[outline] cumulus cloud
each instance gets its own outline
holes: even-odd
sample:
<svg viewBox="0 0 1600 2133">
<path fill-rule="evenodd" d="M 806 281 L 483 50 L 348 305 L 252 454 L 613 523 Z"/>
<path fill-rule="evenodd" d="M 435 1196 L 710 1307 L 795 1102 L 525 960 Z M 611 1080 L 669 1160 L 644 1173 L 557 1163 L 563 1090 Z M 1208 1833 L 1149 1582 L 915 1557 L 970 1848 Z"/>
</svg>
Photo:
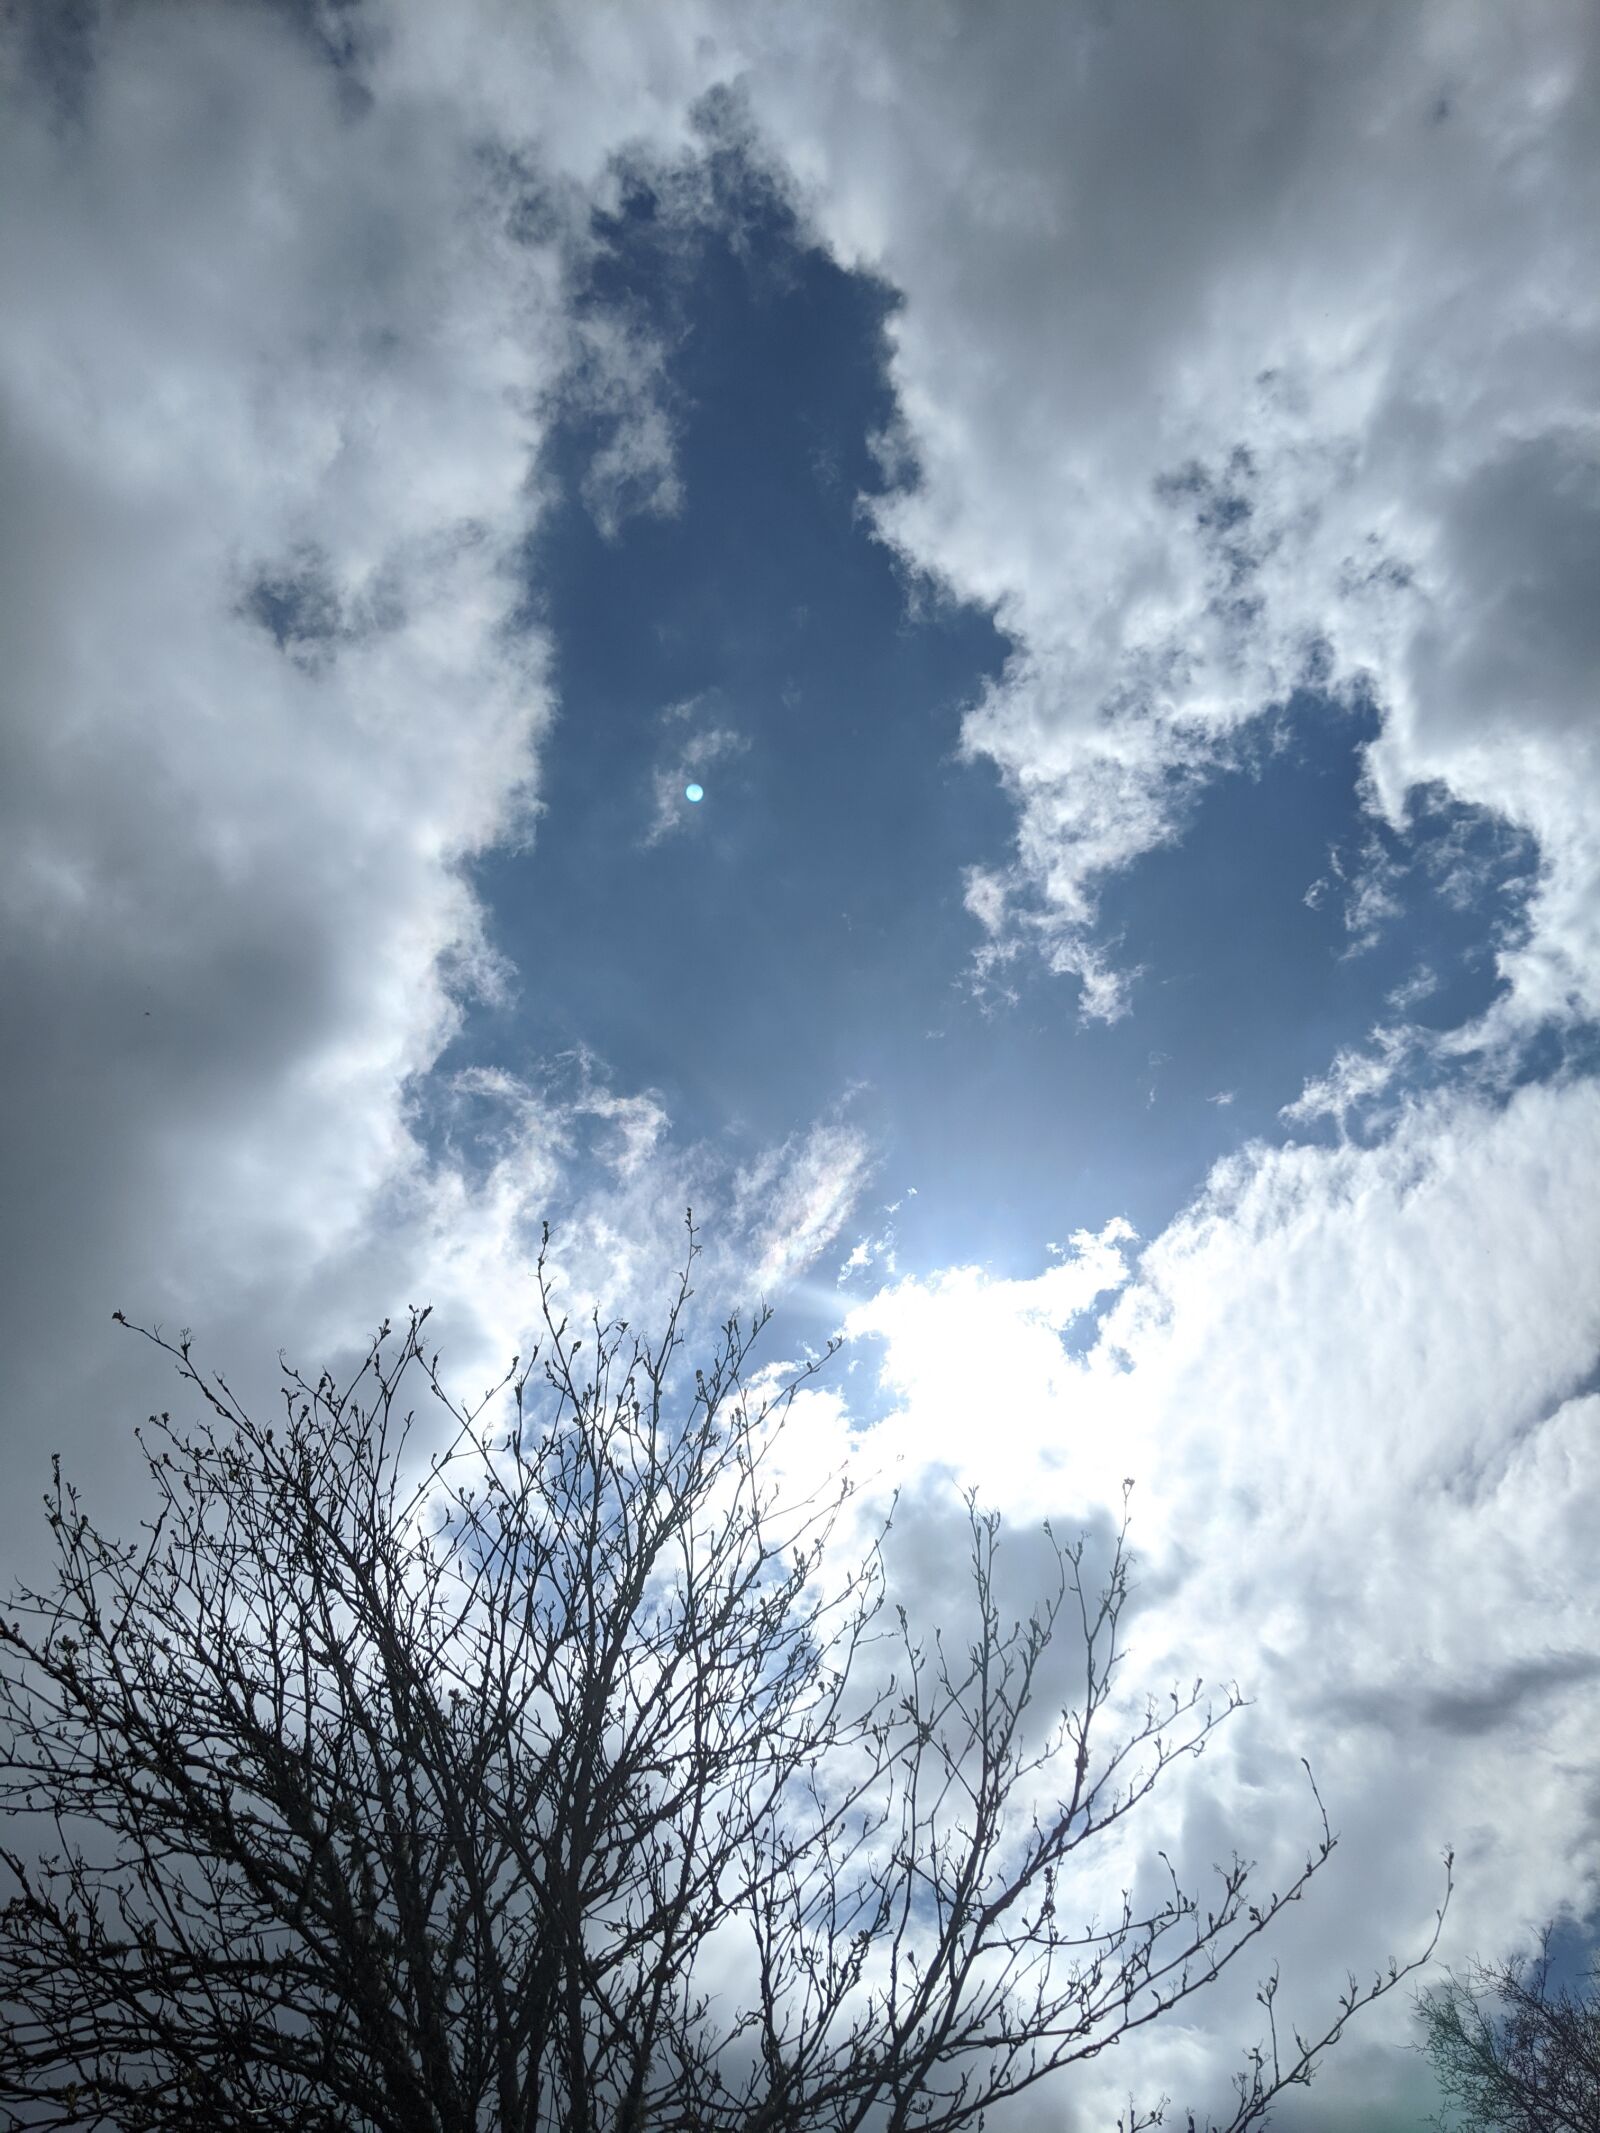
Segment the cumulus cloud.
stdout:
<svg viewBox="0 0 1600 2133">
<path fill-rule="evenodd" d="M 909 570 L 992 607 L 1016 646 L 1007 670 L 968 713 L 964 747 L 996 765 L 1018 809 L 1013 857 L 969 874 L 968 903 L 985 932 L 979 978 L 1004 995 L 1023 951 L 1078 977 L 1088 1015 L 1124 1012 L 1130 975 L 1094 931 L 1106 876 L 1180 831 L 1189 798 L 1262 715 L 1321 691 L 1372 702 L 1381 724 L 1370 754 L 1373 804 L 1397 830 L 1430 788 L 1497 812 L 1535 839 L 1540 864 L 1528 937 L 1501 948 L 1509 998 L 1480 1038 L 1508 1043 L 1533 1022 L 1595 1011 L 1600 965 L 1592 582 L 1597 513 L 1594 382 L 1600 330 L 1585 253 L 1600 184 L 1594 15 L 1577 0 L 1542 0 L 1512 21 L 1488 4 L 1276 9 L 1248 0 L 1173 22 L 1170 9 L 929 11 L 909 30 L 900 9 L 729 8 L 713 0 L 643 15 L 552 7 L 535 38 L 488 0 L 476 11 L 390 10 L 392 83 L 434 82 L 511 139 L 527 136 L 522 100 L 535 99 L 545 164 L 594 185 L 618 143 L 663 172 L 692 167 L 714 110 L 787 189 L 820 241 L 893 285 L 901 302 L 886 325 L 898 414 L 882 453 L 901 478 L 872 510 Z M 553 67 L 566 84 L 558 111 L 537 90 Z"/>
<path fill-rule="evenodd" d="M 454 1028 L 459 990 L 499 979 L 457 862 L 529 818 L 548 703 L 542 641 L 510 628 L 540 399 L 563 360 L 548 303 L 557 249 L 512 235 L 501 177 L 428 101 L 351 111 L 323 54 L 270 11 L 148 8 L 103 17 L 71 126 L 24 80 L 14 85 L 0 155 L 14 212 L 0 241 L 0 395 L 5 412 L 4 628 L 8 643 L 8 759 L 0 865 L 8 1005 L 7 1112 L 16 1122 L 5 1200 L 13 1212 L 11 1309 L 29 1337 L 13 1446 L 80 1427 L 51 1408 L 51 1374 L 120 1304 L 243 1313 L 294 1292 L 371 1221 L 375 1195 L 411 1162 L 401 1088 Z"/>
<path fill-rule="evenodd" d="M 986 1497 L 1015 1505 L 1054 1467 L 1060 1452 L 1040 1417 L 1057 1410 L 1077 1368 L 1062 1338 L 1101 1296 L 1127 1280 L 1132 1227 L 1118 1218 L 1097 1234 L 1077 1233 L 1043 1273 L 1024 1280 L 996 1280 L 974 1265 L 946 1268 L 927 1281 L 906 1277 L 852 1307 L 843 1322 L 847 1338 L 885 1343 L 879 1379 L 893 1400 L 893 1413 L 874 1426 L 874 1451 L 887 1457 L 908 1456 L 913 1474 L 946 1470 L 968 1487 L 980 1481 Z"/>
<path fill-rule="evenodd" d="M 111 1308 L 196 1323 L 215 1357 L 325 1352 L 411 1295 L 448 1300 L 469 1349 L 495 1349 L 526 1308 L 529 1203 L 571 1204 L 564 1166 L 609 1136 L 599 1173 L 638 1218 L 651 1192 L 683 1205 L 649 1092 L 541 1091 L 544 1114 L 512 1090 L 477 1090 L 516 1122 L 499 1154 L 453 1166 L 419 1138 L 427 1079 L 472 998 L 509 999 L 518 979 L 492 948 L 464 864 L 491 845 L 530 838 L 539 812 L 539 756 L 555 712 L 524 573 L 551 423 L 577 406 L 601 440 L 586 492 L 599 519 L 672 506 L 671 430 L 658 401 L 659 351 L 596 299 L 586 271 L 629 139 L 688 140 L 698 76 L 660 90 L 637 78 L 653 39 L 590 22 L 564 59 L 559 22 L 530 37 L 524 11 L 344 10 L 154 6 L 83 13 L 76 41 L 47 35 L 39 9 L 7 15 L 0 183 L 15 206 L 0 237 L 0 621 L 8 646 L 7 764 L 0 804 L 0 916 L 4 926 L 7 1311 L 14 1348 L 7 1439 L 24 1478 L 54 1444 L 117 1464 L 102 1427 L 139 1375 L 108 1326 Z"/>
<path fill-rule="evenodd" d="M 442 1298 L 474 1356 L 516 1344 L 538 1215 L 565 1209 L 563 1277 L 622 1308 L 654 1288 L 707 1174 L 730 1241 L 706 1286 L 772 1290 L 836 1247 L 875 1155 L 838 1115 L 737 1168 L 674 1145 L 659 1097 L 615 1088 L 598 1063 L 429 1086 L 466 994 L 507 992 L 463 863 L 536 824 L 539 752 L 554 712 L 522 571 L 551 422 L 576 406 L 601 438 L 584 493 L 602 530 L 680 502 L 661 356 L 629 315 L 575 300 L 595 207 L 615 208 L 627 168 L 692 169 L 707 143 L 709 93 L 838 258 L 888 281 L 895 486 L 871 508 L 908 572 L 992 607 L 1015 651 L 963 729 L 1015 805 L 1015 850 L 966 876 L 985 983 L 1016 989 L 1029 956 L 1076 977 L 1091 1016 L 1127 1011 L 1130 975 L 1096 931 L 1100 884 L 1181 828 L 1192 797 L 1263 712 L 1327 692 L 1371 703 L 1370 801 L 1396 835 L 1438 795 L 1496 812 L 1528 839 L 1528 924 L 1498 944 L 1505 997 L 1456 1047 L 1514 1049 L 1538 1023 L 1600 1013 L 1600 741 L 1596 741 L 1598 18 L 1581 0 L 1308 7 L 930 8 L 374 4 L 339 12 L 340 66 L 290 9 L 109 9 L 46 54 L 72 91 L 44 95 L 13 15 L 0 234 L 0 615 L 9 667 L 0 828 L 11 1455 L 20 1475 L 54 1442 L 111 1463 L 106 1416 L 127 1411 L 125 1352 L 93 1337 L 114 1304 L 195 1319 L 229 1359 L 283 1338 L 318 1352 L 410 1289 Z M 1600 1628 L 1591 1539 L 1600 1403 L 1579 1389 L 1594 1360 L 1600 1097 L 1575 1082 L 1390 1108 L 1381 1140 L 1242 1152 L 1143 1254 L 1122 1224 L 1082 1235 L 1031 1281 L 958 1266 L 856 1303 L 850 1334 L 884 1346 L 876 1454 L 923 1484 L 973 1482 L 1020 1523 L 1047 1509 L 1101 1516 L 1133 1473 L 1149 1582 L 1136 1633 L 1144 1673 L 1237 1675 L 1263 1699 L 1165 1833 L 1202 1875 L 1229 1827 L 1273 1859 L 1298 1840 L 1290 1748 L 1310 1753 L 1347 1842 L 1295 1946 L 1311 2005 L 1351 1957 L 1414 1945 L 1437 1892 L 1436 1845 L 1461 1846 L 1455 1953 L 1596 1891 L 1588 1660 Z M 1409 1058 L 1404 1025 L 1333 1061 L 1285 1113 L 1288 1124 L 1371 1115 Z M 1158 2036 L 1149 2068 L 1177 2093 L 1218 2068 L 1215 2033 Z M 838 1398 L 810 1410 L 830 1458 L 858 1442 Z M 1381 868 L 1353 907 L 1352 940 L 1383 920 Z"/>
<path fill-rule="evenodd" d="M 1600 1089 L 1526 1088 L 1504 1106 L 1436 1097 L 1375 1148 L 1252 1148 L 1219 1166 L 1201 1197 L 1130 1265 L 1126 1234 L 1074 1239 L 1073 1256 L 1031 1280 L 994 1281 L 971 1269 L 897 1283 L 851 1313 L 850 1333 L 882 1339 L 883 1441 L 902 1455 L 897 1475 L 977 1488 L 1018 1526 L 1105 1518 L 1131 1475 L 1143 1591 L 1130 1639 L 1140 1683 L 1235 1678 L 1257 1702 L 1187 1790 L 1144 1820 L 1138 1846 L 1160 1843 L 1197 1879 L 1227 1842 L 1281 1864 L 1304 1837 L 1309 1802 L 1291 1783 L 1297 1754 L 1309 1756 L 1344 1841 L 1319 1889 L 1280 1945 L 1299 2014 L 1329 2002 L 1344 1968 L 1419 1947 L 1443 1883 L 1437 1853 L 1453 1840 L 1461 1866 L 1445 1952 L 1455 1960 L 1600 1895 L 1600 1842 L 1588 1754 L 1600 1596 L 1586 1530 L 1600 1472 L 1600 1401 L 1581 1387 L 1600 1347 L 1600 1296 L 1573 1271 L 1600 1263 L 1600 1220 L 1586 1182 L 1600 1156 Z M 1255 2033 L 1249 1995 L 1226 1993 L 1187 2038 L 1154 2034 L 1144 2071 L 1175 2093 Z M 1404 2004 L 1366 2019 L 1351 2096 L 1395 2091 L 1394 2046 L 1407 2036 Z M 1090 1338 L 1064 1345 L 1062 1331 L 1106 1296 Z"/>
<path fill-rule="evenodd" d="M 1018 647 L 1008 669 L 967 719 L 966 747 L 999 767 L 1020 813 L 1014 861 L 979 884 L 974 906 L 996 938 L 1029 940 L 1083 979 L 1090 1013 L 1114 1014 L 1123 994 L 1093 941 L 1096 888 L 1106 874 L 1175 832 L 1192 785 L 1225 757 L 1242 726 L 1304 687 L 1371 696 L 1383 720 L 1372 758 L 1376 801 L 1397 825 L 1419 781 L 1500 811 L 1536 836 L 1544 863 L 1531 942 L 1505 959 L 1516 1021 L 1596 1006 L 1597 990 L 1593 586 L 1597 512 L 1594 383 L 1600 326 L 1584 261 L 1597 200 L 1595 17 L 1575 0 L 1543 0 L 1514 21 L 1487 6 L 1171 9 L 943 11 L 908 27 L 891 8 L 778 18 L 783 62 L 751 63 L 747 90 L 830 243 L 885 275 L 905 298 L 889 325 L 909 483 L 877 507 L 878 524 L 911 566 L 993 606 Z"/>
</svg>

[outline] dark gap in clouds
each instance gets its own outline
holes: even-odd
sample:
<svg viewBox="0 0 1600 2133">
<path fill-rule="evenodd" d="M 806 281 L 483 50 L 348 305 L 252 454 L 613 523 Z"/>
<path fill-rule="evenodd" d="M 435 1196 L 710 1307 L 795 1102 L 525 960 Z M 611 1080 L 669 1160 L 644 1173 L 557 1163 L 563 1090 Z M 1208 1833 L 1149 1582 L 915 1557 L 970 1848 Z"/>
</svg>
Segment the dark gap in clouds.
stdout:
<svg viewBox="0 0 1600 2133">
<path fill-rule="evenodd" d="M 1584 1915 L 1567 1914 L 1553 1921 L 1548 1946 L 1550 1988 L 1557 1993 L 1566 1991 L 1576 1995 L 1592 1995 L 1595 1988 L 1594 1971 L 1600 1960 L 1600 1910 L 1593 1910 Z"/>
<path fill-rule="evenodd" d="M 1600 1392 L 1600 1352 L 1596 1353 L 1583 1370 L 1564 1383 L 1558 1379 L 1546 1386 L 1537 1405 L 1520 1402 L 1504 1435 L 1486 1449 L 1470 1451 L 1449 1463 L 1439 1479 L 1441 1493 L 1468 1512 L 1492 1507 L 1494 1498 L 1523 1451 L 1570 1404 Z M 1497 1091 L 1501 1103 L 1509 1100 L 1510 1090 Z"/>
<path fill-rule="evenodd" d="M 1194 461 L 1157 479 L 1154 488 L 1158 499 L 1178 511 L 1188 511 L 1205 548 L 1219 567 L 1228 593 L 1214 596 L 1210 607 L 1221 617 L 1243 628 L 1258 619 L 1263 604 L 1258 597 L 1240 591 L 1259 567 L 1263 552 L 1250 535 L 1255 508 L 1250 491 L 1257 477 L 1256 462 L 1248 447 L 1241 443 L 1214 469 Z"/>
<path fill-rule="evenodd" d="M 1378 726 L 1376 710 L 1307 695 L 1247 730 L 1232 764 L 1196 792 L 1181 835 L 1103 885 L 1100 926 L 1123 964 L 1139 968 L 1125 1030 L 1138 1030 L 1164 1059 L 1150 1086 L 1198 1100 L 1229 1093 L 1227 1138 L 1279 1135 L 1278 1111 L 1345 1046 L 1359 1043 L 1374 1024 L 1407 1022 L 1428 1033 L 1455 1029 L 1484 1011 L 1502 988 L 1493 967 L 1494 950 L 1522 936 L 1533 879 L 1529 841 L 1500 818 L 1437 793 L 1419 795 L 1408 830 L 1396 833 L 1375 819 L 1365 802 L 1364 753 Z M 1447 1070 L 1423 1056 L 1413 1070 L 1420 1080 Z"/>
<path fill-rule="evenodd" d="M 1506 1667 L 1480 1685 L 1438 1691 L 1423 1700 L 1421 1717 L 1430 1728 L 1458 1738 L 1470 1738 L 1494 1731 L 1512 1721 L 1530 1706 L 1600 1677 L 1600 1655 L 1583 1652 L 1546 1653 L 1538 1658 Z"/>
<path fill-rule="evenodd" d="M 279 562 L 261 567 L 239 600 L 238 613 L 267 633 L 278 650 L 305 672 L 325 666 L 340 648 L 402 629 L 407 617 L 398 576 L 392 569 L 378 569 L 354 597 L 348 597 L 335 580 L 326 555 L 312 543 L 295 548 Z M 453 540 L 471 542 L 471 529 L 455 529 Z"/>
<path fill-rule="evenodd" d="M 279 568 L 263 571 L 250 586 L 242 603 L 243 613 L 271 636 L 278 650 L 292 654 L 333 643 L 344 633 L 341 603 L 325 559 L 313 550 L 289 559 Z"/>
<path fill-rule="evenodd" d="M 1515 1427 L 1490 1461 L 1476 1460 L 1466 1466 L 1448 1482 L 1449 1492 L 1467 1504 L 1476 1504 L 1492 1496 L 1508 1467 L 1513 1463 L 1524 1445 L 1554 1420 L 1565 1406 L 1600 1393 L 1600 1352 L 1596 1353 L 1587 1367 L 1564 1386 L 1559 1385 L 1548 1395 L 1548 1404 Z"/>
<path fill-rule="evenodd" d="M 371 107 L 372 96 L 355 71 L 365 51 L 373 24 L 367 0 L 254 0 L 266 12 L 280 18 L 338 72 L 338 95 L 343 116 L 357 119 Z"/>
<path fill-rule="evenodd" d="M 1410 796 L 1411 836 L 1399 836 L 1380 825 L 1374 830 L 1397 860 L 1405 858 L 1410 845 L 1416 862 L 1425 870 L 1439 899 L 1461 913 L 1487 912 L 1495 929 L 1495 947 L 1514 948 L 1526 944 L 1530 931 L 1528 904 L 1537 881 L 1539 858 L 1536 840 L 1526 831 L 1491 810 L 1461 803 L 1441 784 L 1418 787 Z"/>
<path fill-rule="evenodd" d="M 1548 1025 L 1533 1031 L 1515 1055 L 1513 1075 L 1503 1077 L 1502 1084 L 1507 1092 L 1534 1082 L 1588 1078 L 1600 1073 L 1600 1022 L 1578 1021 L 1570 1024 Z"/>
</svg>

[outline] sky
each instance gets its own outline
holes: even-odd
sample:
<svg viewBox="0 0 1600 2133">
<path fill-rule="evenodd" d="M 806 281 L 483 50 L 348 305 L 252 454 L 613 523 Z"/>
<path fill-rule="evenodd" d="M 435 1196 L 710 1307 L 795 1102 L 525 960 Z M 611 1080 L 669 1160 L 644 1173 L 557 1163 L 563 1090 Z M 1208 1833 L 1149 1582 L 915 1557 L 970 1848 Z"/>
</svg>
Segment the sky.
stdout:
<svg viewBox="0 0 1600 2133">
<path fill-rule="evenodd" d="M 1555 1916 L 1580 1950 L 1600 1917 L 1600 1561 L 1592 1544 L 1600 1439 L 1600 16 L 1585 0 L 975 4 L 336 0 L 39 0 L 4 15 L 0 141 L 0 1069 L 8 1562 L 34 1567 L 52 1449 L 114 1516 L 139 1504 L 130 1423 L 171 1396 L 109 1315 L 184 1325 L 240 1386 L 271 1389 L 280 1348 L 322 1366 L 410 1301 L 430 1301 L 463 1378 L 486 1384 L 523 1338 L 541 1221 L 570 1294 L 647 1317 L 695 1207 L 707 1305 L 773 1304 L 772 1360 L 843 1333 L 842 1354 L 800 1409 L 802 1460 L 897 1479 L 906 1508 L 895 1575 L 934 1608 L 968 1486 L 1016 1530 L 1103 1520 L 1133 1475 L 1140 1680 L 1237 1679 L 1253 1704 L 1138 1832 L 1203 1875 L 1220 1849 L 1297 1859 L 1309 1758 L 1342 1843 L 1276 1944 L 1296 2013 L 1427 1937 L 1450 1843 L 1458 1873 L 1440 1958 L 1503 1953 Z M 1245 1979 L 1015 2123 L 1105 2126 L 1130 2086 L 1217 2105 L 1258 2017 Z M 1284 2127 L 1420 2128 L 1433 2104 L 1403 1994 L 1355 2027 Z"/>
</svg>

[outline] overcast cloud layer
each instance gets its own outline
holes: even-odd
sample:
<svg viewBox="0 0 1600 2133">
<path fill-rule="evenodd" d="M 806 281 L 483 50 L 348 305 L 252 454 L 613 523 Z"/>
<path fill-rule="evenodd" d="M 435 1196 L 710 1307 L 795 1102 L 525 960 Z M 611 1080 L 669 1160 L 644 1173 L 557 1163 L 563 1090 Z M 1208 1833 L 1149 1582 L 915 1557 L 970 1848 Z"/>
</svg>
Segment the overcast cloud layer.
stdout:
<svg viewBox="0 0 1600 2133">
<path fill-rule="evenodd" d="M 110 1310 L 192 1324 L 240 1382 L 268 1382 L 277 1347 L 319 1361 L 427 1296 L 472 1380 L 518 1345 L 541 1216 L 576 1287 L 637 1311 L 670 1261 L 687 1201 L 709 1219 L 714 1302 L 766 1293 L 852 1336 L 836 1385 L 811 1399 L 807 1459 L 849 1457 L 907 1489 L 906 1584 L 946 1556 L 960 1483 L 1017 1522 L 1104 1515 L 1131 1474 L 1144 1573 L 1134 1663 L 1153 1679 L 1236 1676 L 1258 1703 L 1145 1835 L 1203 1874 L 1226 1846 L 1293 1859 L 1309 1825 L 1297 1756 L 1310 1756 L 1344 1842 L 1282 1947 L 1298 2010 L 1314 2018 L 1344 1976 L 1426 1939 L 1447 1841 L 1461 1862 L 1444 1954 L 1495 1953 L 1561 1909 L 1582 1920 L 1600 1900 L 1595 1774 L 1600 1176 L 1600 598 L 1600 21 L 1588 4 L 881 6 L 147 5 L 20 10 L 0 33 L 0 626 L 6 681 L 0 797 L 8 1502 L 0 1542 L 26 1562 L 48 1449 L 125 1487 L 127 1422 L 159 1395 L 112 1337 Z M 938 1253 L 905 1242 L 941 1177 L 897 1178 L 853 1051 L 753 1137 L 754 1089 L 690 1134 L 650 1071 L 577 1040 L 558 1061 L 516 1034 L 543 998 L 476 863 L 521 852 L 530 897 L 557 839 L 562 749 L 607 745 L 603 706 L 554 685 L 565 644 L 539 558 L 563 507 L 584 512 L 600 551 L 697 536 L 692 427 L 721 419 L 673 383 L 706 334 L 687 262 L 711 239 L 779 284 L 806 250 L 873 285 L 884 308 L 875 480 L 842 510 L 895 559 L 896 629 L 969 606 L 993 618 L 1004 660 L 953 682 L 965 714 L 922 751 L 1000 782 L 1004 831 L 954 858 L 929 906 L 949 1012 L 1006 1046 L 1043 1021 L 1087 1048 L 1151 1011 L 1151 983 L 1104 910 L 1156 850 L 1185 855 L 1202 796 L 1346 713 L 1366 736 L 1358 812 L 1303 884 L 1357 959 L 1402 936 L 1410 866 L 1474 927 L 1485 989 L 1470 1013 L 1427 1016 L 1444 982 L 1423 957 L 1144 1237 L 1071 1201 L 988 1266 L 979 1205 L 945 1205 Z M 636 819 L 594 867 L 695 866 L 747 901 L 806 859 L 777 841 L 712 876 L 715 810 L 778 746 L 748 705 L 662 690 L 651 756 L 605 758 Z M 1249 1982 L 1072 2094 L 1085 2129 L 1140 2084 L 1215 2103 L 1255 2026 Z M 1399 2001 L 1370 2017 L 1286 2124 L 1412 2127 L 1428 2106 Z M 911 875 L 918 826 L 885 818 L 832 902 Z M 630 946 L 577 900 L 556 915 L 580 959 L 623 972 Z M 641 187 L 660 235 L 650 287 L 622 270 Z M 700 620 L 724 640 L 776 630 L 777 609 Z M 1062 1101 L 1040 1087 L 1025 1130 L 1048 1147 Z M 1491 884 L 1480 819 L 1523 869 Z M 1196 1047 L 1214 942 L 1194 957 Z M 825 974 L 794 970 L 794 1018 Z M 796 1030 L 770 1016 L 774 1075 Z M 685 1056 L 710 1010 L 687 1001 Z"/>
</svg>

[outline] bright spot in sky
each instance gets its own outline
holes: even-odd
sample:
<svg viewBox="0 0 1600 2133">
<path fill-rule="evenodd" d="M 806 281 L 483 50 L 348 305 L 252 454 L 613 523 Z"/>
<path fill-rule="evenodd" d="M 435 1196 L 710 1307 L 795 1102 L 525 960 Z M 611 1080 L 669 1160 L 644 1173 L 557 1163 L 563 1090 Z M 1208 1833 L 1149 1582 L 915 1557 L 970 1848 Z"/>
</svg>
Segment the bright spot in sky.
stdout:
<svg viewBox="0 0 1600 2133">
<path fill-rule="evenodd" d="M 692 803 L 698 803 L 704 798 L 704 788 L 697 782 L 690 782 L 685 789 L 685 798 Z"/>
</svg>

